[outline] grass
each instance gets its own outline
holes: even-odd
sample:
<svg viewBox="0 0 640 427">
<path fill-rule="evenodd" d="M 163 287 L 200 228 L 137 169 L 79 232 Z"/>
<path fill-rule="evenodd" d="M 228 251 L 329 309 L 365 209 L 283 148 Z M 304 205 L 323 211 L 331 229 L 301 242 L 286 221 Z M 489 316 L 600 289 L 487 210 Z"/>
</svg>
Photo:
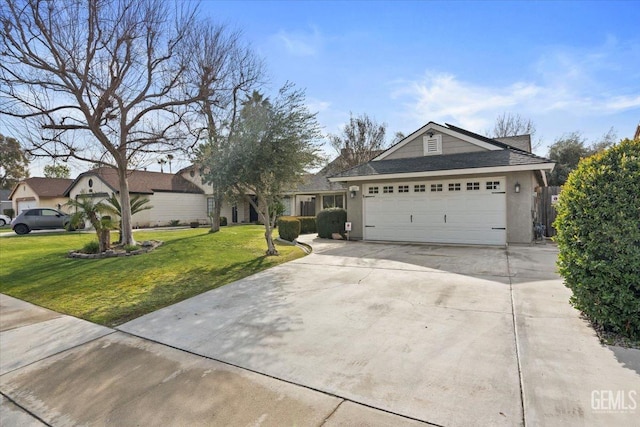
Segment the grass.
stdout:
<svg viewBox="0 0 640 427">
<path fill-rule="evenodd" d="M 207 228 L 161 231 L 144 231 L 135 233 L 136 240 L 162 240 L 165 244 L 151 253 L 137 256 L 91 260 L 66 258 L 66 252 L 79 248 L 96 237 L 92 234 L 63 232 L 48 234 L 0 237 L 0 292 L 13 296 L 56 311 L 108 326 L 114 326 L 203 292 L 229 283 L 284 262 L 305 256 L 298 247 L 279 245 L 279 257 L 264 257 L 266 246 L 263 226 L 223 227 L 219 233 L 209 234 Z"/>
</svg>

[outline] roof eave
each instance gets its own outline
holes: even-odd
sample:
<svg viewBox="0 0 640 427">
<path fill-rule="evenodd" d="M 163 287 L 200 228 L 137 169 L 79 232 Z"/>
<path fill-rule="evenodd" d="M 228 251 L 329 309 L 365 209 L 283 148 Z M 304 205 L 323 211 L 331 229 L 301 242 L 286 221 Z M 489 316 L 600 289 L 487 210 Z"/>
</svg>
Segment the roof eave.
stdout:
<svg viewBox="0 0 640 427">
<path fill-rule="evenodd" d="M 539 163 L 537 164 L 531 164 L 507 166 L 498 166 L 474 168 L 456 169 L 448 169 L 433 171 L 410 172 L 386 174 L 381 174 L 328 178 L 332 182 L 367 181 L 385 179 L 424 178 L 442 176 L 461 175 L 466 175 L 500 173 L 523 171 L 547 170 L 551 171 L 556 163 Z"/>
</svg>

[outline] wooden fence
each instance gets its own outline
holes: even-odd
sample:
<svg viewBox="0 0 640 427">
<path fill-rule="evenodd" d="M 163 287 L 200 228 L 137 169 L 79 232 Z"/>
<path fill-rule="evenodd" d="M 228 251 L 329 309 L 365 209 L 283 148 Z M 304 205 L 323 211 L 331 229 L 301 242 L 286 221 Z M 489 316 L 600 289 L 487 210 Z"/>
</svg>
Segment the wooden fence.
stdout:
<svg viewBox="0 0 640 427">
<path fill-rule="evenodd" d="M 550 237 L 555 236 L 556 232 L 552 225 L 556 217 L 557 213 L 554 205 L 552 196 L 560 195 L 561 187 L 557 186 L 550 186 L 548 187 L 539 187 L 537 190 L 538 201 L 537 212 L 537 222 L 541 223 L 545 228 L 545 236 Z"/>
</svg>

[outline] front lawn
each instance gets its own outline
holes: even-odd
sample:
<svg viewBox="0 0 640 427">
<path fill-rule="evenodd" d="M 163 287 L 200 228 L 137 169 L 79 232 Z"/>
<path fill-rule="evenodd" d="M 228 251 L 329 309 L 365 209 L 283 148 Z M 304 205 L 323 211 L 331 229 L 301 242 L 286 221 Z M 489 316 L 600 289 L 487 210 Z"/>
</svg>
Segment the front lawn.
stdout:
<svg viewBox="0 0 640 427">
<path fill-rule="evenodd" d="M 141 231 L 134 234 L 137 241 L 162 240 L 165 244 L 149 254 L 119 258 L 89 260 L 65 258 L 67 251 L 80 248 L 87 242 L 96 239 L 95 234 L 62 232 L 51 234 L 0 237 L 0 292 L 64 313 L 109 326 L 114 326 L 192 296 L 234 281 L 281 263 L 301 257 L 305 254 L 297 247 L 278 245 L 279 257 L 264 257 L 266 246 L 263 226 L 249 226 L 223 227 L 219 233 L 209 234 L 207 228 L 164 231 Z"/>
</svg>

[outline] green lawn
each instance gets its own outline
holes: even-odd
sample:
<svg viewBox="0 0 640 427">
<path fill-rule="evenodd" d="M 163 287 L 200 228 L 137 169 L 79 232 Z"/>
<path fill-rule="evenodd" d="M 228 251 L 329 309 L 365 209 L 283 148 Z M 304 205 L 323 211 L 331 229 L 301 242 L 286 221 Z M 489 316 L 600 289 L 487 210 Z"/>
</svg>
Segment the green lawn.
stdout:
<svg viewBox="0 0 640 427">
<path fill-rule="evenodd" d="M 96 238 L 93 234 L 64 232 L 48 234 L 0 237 L 0 292 L 64 313 L 109 326 L 114 326 L 200 293 L 226 284 L 281 263 L 304 256 L 303 251 L 296 247 L 279 245 L 280 257 L 264 257 L 266 246 L 263 226 L 249 226 L 223 227 L 219 233 L 209 234 L 207 228 L 165 231 L 142 231 L 134 234 L 136 240 L 163 240 L 165 244 L 151 253 L 135 256 L 94 260 L 70 259 L 65 256 L 69 250 L 80 248 L 87 242 Z"/>
</svg>

